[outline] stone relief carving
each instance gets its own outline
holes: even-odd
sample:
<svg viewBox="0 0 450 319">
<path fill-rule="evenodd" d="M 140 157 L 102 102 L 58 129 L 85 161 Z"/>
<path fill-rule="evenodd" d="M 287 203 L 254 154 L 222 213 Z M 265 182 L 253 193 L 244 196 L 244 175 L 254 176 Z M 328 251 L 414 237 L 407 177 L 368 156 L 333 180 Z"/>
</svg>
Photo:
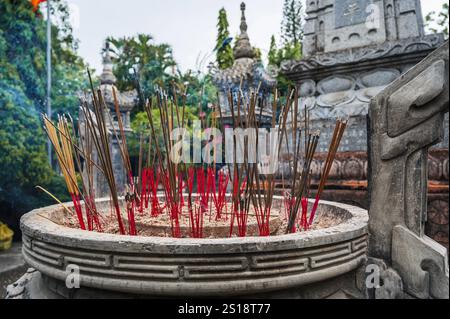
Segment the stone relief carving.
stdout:
<svg viewBox="0 0 450 319">
<path fill-rule="evenodd" d="M 313 96 L 316 92 L 316 85 L 315 81 L 311 80 L 306 80 L 301 83 L 299 87 L 299 92 L 300 96 L 304 97 L 305 96 Z"/>
<path fill-rule="evenodd" d="M 401 74 L 399 70 L 391 68 L 380 68 L 361 74 L 359 77 L 357 82 L 359 87 L 364 88 L 378 87 L 385 86 L 391 83 L 395 80 L 400 77 Z"/>
<path fill-rule="evenodd" d="M 299 61 L 287 61 L 282 64 L 281 69 L 283 73 L 298 72 L 312 70 L 318 67 L 329 66 L 333 66 L 350 63 L 362 62 L 374 59 L 382 58 L 415 51 L 433 49 L 443 42 L 443 36 L 438 34 L 439 35 L 427 35 L 426 37 L 387 42 L 374 46 L 370 46 L 348 50 L 344 50 L 326 54 L 322 54 L 306 59 Z"/>
<path fill-rule="evenodd" d="M 449 69 L 448 62 L 449 46 L 448 42 L 384 90 L 370 104 L 370 152 L 371 170 L 369 179 L 371 192 L 369 229 L 370 233 L 370 256 L 388 262 L 402 279 L 405 292 L 412 297 L 421 298 L 449 298 L 448 256 L 445 248 L 424 235 L 427 207 L 427 163 L 429 147 L 439 142 L 443 138 L 444 114 L 449 110 L 449 84 L 447 76 Z"/>
<path fill-rule="evenodd" d="M 368 109 L 368 105 L 371 99 L 385 88 L 390 83 L 400 76 L 400 71 L 392 68 L 378 68 L 367 72 L 361 73 L 357 73 L 350 75 L 337 75 L 328 77 L 322 80 L 317 83 L 311 79 L 303 81 L 299 84 L 300 92 L 300 104 L 302 111 L 306 106 L 311 112 L 311 119 L 325 119 L 342 117 L 361 116 L 367 115 Z"/>
<path fill-rule="evenodd" d="M 356 85 L 356 80 L 351 76 L 335 75 L 324 79 L 320 81 L 317 85 L 317 89 L 320 94 L 325 94 L 344 91 L 350 90 L 354 90 Z"/>
</svg>

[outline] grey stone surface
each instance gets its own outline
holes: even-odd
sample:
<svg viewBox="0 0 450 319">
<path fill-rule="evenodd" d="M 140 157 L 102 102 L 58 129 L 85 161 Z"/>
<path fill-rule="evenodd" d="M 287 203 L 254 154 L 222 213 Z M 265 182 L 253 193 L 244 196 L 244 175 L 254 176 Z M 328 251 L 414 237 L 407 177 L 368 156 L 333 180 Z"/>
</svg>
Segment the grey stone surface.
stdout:
<svg viewBox="0 0 450 319">
<path fill-rule="evenodd" d="M 377 43 L 383 43 L 386 39 L 386 26 L 383 19 L 384 14 L 383 1 L 357 0 L 335 0 L 334 13 L 335 22 L 329 30 L 325 29 L 324 35 L 325 43 L 324 52 L 331 52 L 349 48 L 360 47 Z"/>
<path fill-rule="evenodd" d="M 344 27 L 349 26 L 365 23 L 369 14 L 365 9 L 373 2 L 370 0 L 335 0 L 335 27 L 336 29 Z"/>
<path fill-rule="evenodd" d="M 6 296 L 6 287 L 10 284 L 16 281 L 23 273 L 26 269 L 26 265 L 21 252 L 22 245 L 18 243 L 14 243 L 11 249 L 7 251 L 0 252 L 0 299 Z"/>
<path fill-rule="evenodd" d="M 62 227 L 50 221 L 48 214 L 61 211 L 61 207 L 55 206 L 33 211 L 22 218 L 22 224 L 25 261 L 45 276 L 61 281 L 65 280 L 67 276 L 66 268 L 67 264 L 77 264 L 80 268 L 82 287 L 151 296 L 214 296 L 218 297 L 260 294 L 292 289 L 297 291 L 299 296 L 306 294 L 301 288 L 321 282 L 326 286 L 327 281 L 348 274 L 364 263 L 366 259 L 367 214 L 364 210 L 347 205 L 327 202 L 322 202 L 318 211 L 330 210 L 337 214 L 344 214 L 349 218 L 343 223 L 331 228 L 311 231 L 306 233 L 267 237 L 216 239 L 186 239 L 135 237 L 93 233 Z M 327 296 L 337 293 L 339 287 L 329 285 Z"/>
<path fill-rule="evenodd" d="M 379 93 L 402 74 L 406 72 L 423 58 L 431 51 L 428 49 L 424 51 L 419 50 L 414 55 L 422 52 L 407 63 L 400 57 L 401 51 L 394 50 L 389 52 L 397 52 L 399 57 L 391 56 L 385 61 L 379 61 L 377 57 L 369 66 L 356 68 L 354 63 L 345 64 L 343 60 L 326 59 L 329 64 L 316 66 L 306 72 L 302 69 L 307 60 L 301 61 L 293 68 L 284 70 L 288 76 L 298 82 L 300 90 L 299 111 L 298 118 L 302 118 L 305 108 L 309 109 L 311 120 L 311 128 L 320 130 L 322 137 L 318 148 L 319 152 L 326 152 L 328 148 L 329 137 L 333 132 L 336 118 L 350 118 L 349 124 L 344 136 L 344 140 L 340 151 L 367 151 L 367 143 L 364 137 L 367 136 L 367 117 L 370 100 Z M 448 147 L 448 136 L 437 146 Z M 326 69 L 336 73 L 323 78 L 323 74 Z M 436 46 L 441 41 L 429 42 L 429 48 Z M 345 56 L 356 58 L 352 53 L 346 52 Z M 403 45 L 408 46 L 415 42 L 407 41 Z M 398 58 L 401 62 L 391 65 Z M 384 51 L 380 46 L 378 53 Z M 445 124 L 448 128 L 448 117 Z M 374 69 L 373 65 L 381 65 Z"/>
<path fill-rule="evenodd" d="M 344 49 L 355 48 L 391 41 L 419 37 L 424 35 L 420 0 L 328 0 L 324 1 L 312 0 L 307 2 L 307 16 L 305 26 L 305 36 L 303 48 L 303 56 L 308 57 L 321 53 L 333 52 Z"/>
<path fill-rule="evenodd" d="M 370 239 L 369 252 L 371 257 L 385 260 L 390 265 L 401 275 L 406 293 L 415 298 L 448 298 L 448 258 L 446 250 L 424 235 L 424 227 L 427 217 L 427 192 L 428 180 L 427 163 L 429 147 L 441 141 L 444 135 L 444 115 L 449 109 L 449 84 L 448 80 L 449 64 L 449 45 L 448 41 L 427 58 L 390 85 L 372 100 L 370 108 L 370 179 L 370 219 L 369 223 Z"/>
<path fill-rule="evenodd" d="M 414 297 L 424 299 L 434 298 L 445 299 L 449 299 L 449 271 L 447 249 L 426 236 L 421 237 L 416 235 L 405 227 L 399 225 L 394 228 L 392 243 L 392 267 L 398 271 L 405 284 L 405 290 Z"/>
<path fill-rule="evenodd" d="M 307 1 L 307 12 L 303 58 L 299 61 L 285 61 L 280 70 L 291 80 L 295 81 L 301 90 L 298 117 L 302 117 L 305 107 L 311 112 L 311 129 L 320 129 L 324 136 L 318 148 L 318 152 L 327 152 L 329 141 L 326 137 L 332 133 L 332 126 L 337 118 L 351 118 L 350 123 L 343 139 L 347 142 L 339 151 L 359 152 L 367 150 L 367 144 L 364 138 L 359 137 L 367 135 L 367 120 L 369 101 L 401 75 L 418 63 L 444 42 L 443 34 L 425 35 L 423 25 L 420 0 L 335 0 L 319 1 Z M 438 147 L 448 147 L 447 138 Z"/>
<path fill-rule="evenodd" d="M 33 269 L 31 269 L 13 285 L 9 286 L 7 299 L 148 299 L 153 297 L 147 295 L 131 294 L 82 287 L 78 289 L 68 289 L 63 282 L 44 275 Z M 359 299 L 363 298 L 360 291 L 356 289 L 353 283 L 356 272 L 352 271 L 346 274 L 326 281 L 318 282 L 298 288 L 285 289 L 268 293 L 255 294 L 238 296 L 233 296 L 233 299 L 310 299 L 314 298 L 319 299 Z M 227 299 L 227 296 L 217 296 L 218 299 Z M 160 296 L 155 297 L 160 299 Z"/>
</svg>

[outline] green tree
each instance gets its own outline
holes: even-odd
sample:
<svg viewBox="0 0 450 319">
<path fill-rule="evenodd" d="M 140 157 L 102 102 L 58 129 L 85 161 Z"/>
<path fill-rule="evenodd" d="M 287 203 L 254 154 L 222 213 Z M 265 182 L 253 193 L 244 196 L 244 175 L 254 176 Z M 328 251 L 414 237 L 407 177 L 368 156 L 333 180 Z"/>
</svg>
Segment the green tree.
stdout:
<svg viewBox="0 0 450 319">
<path fill-rule="evenodd" d="M 281 32 L 282 39 L 285 45 L 297 45 L 302 43 L 303 37 L 303 0 L 285 0 L 283 8 L 283 19 L 282 23 Z"/>
<path fill-rule="evenodd" d="M 178 87 L 181 92 L 186 92 L 186 103 L 190 108 L 194 108 L 198 114 L 200 110 L 200 105 L 203 112 L 207 112 L 209 111 L 207 107 L 209 102 L 216 100 L 217 96 L 217 92 L 216 88 L 213 84 L 210 76 L 196 73 L 189 69 L 187 72 L 183 74 L 178 78 L 176 82 Z"/>
<path fill-rule="evenodd" d="M 45 109 L 46 67 L 45 63 L 46 45 L 46 21 L 34 13 L 29 0 L 2 0 L 0 4 L 0 92 L 0 162 L 2 166 L 0 173 L 0 218 L 13 226 L 18 231 L 18 217 L 23 213 L 33 208 L 50 204 L 54 201 L 34 189 L 37 184 L 46 188 L 62 200 L 67 200 L 63 179 L 54 173 L 47 162 L 46 149 L 46 137 L 41 127 L 40 115 Z M 52 75 L 54 85 L 52 93 L 54 113 L 69 112 L 76 119 L 78 102 L 77 93 L 85 88 L 86 81 L 81 80 L 84 74 L 84 63 L 75 53 L 76 42 L 71 35 L 71 29 L 63 22 L 68 20 L 68 11 L 66 2 L 62 0 L 53 0 L 52 5 L 52 14 L 62 22 L 52 27 L 53 46 L 52 61 L 54 66 Z"/>
<path fill-rule="evenodd" d="M 271 39 L 270 48 L 268 54 L 268 64 L 274 66 L 280 67 L 281 63 L 286 60 L 296 60 L 301 59 L 301 47 L 300 43 L 295 44 L 289 43 L 284 45 L 282 48 L 278 49 L 276 42 L 275 36 L 272 36 Z"/>
<path fill-rule="evenodd" d="M 132 163 L 137 167 L 139 161 L 140 145 L 140 136 L 142 135 L 145 139 L 145 153 L 149 152 L 148 151 L 147 145 L 149 137 L 151 136 L 151 131 L 148 119 L 147 112 L 138 112 L 132 121 L 131 126 L 133 130 L 133 134 L 129 140 L 129 150 L 131 158 Z M 152 111 L 152 116 L 154 125 L 155 133 L 157 137 L 159 145 L 161 150 L 164 150 L 164 143 L 162 131 L 162 127 L 160 119 L 160 114 L 159 110 L 156 106 Z M 192 122 L 199 119 L 194 107 L 187 105 L 185 112 L 185 120 L 189 122 L 189 123 L 186 129 L 192 133 Z M 154 147 L 151 151 L 153 155 L 155 151 Z M 174 125 L 177 125 L 176 121 Z M 152 144 L 154 143 L 152 139 Z"/>
<path fill-rule="evenodd" d="M 272 36 L 271 39 L 270 48 L 268 54 L 268 65 L 274 67 L 280 68 L 283 61 L 288 60 L 297 60 L 301 58 L 300 49 L 300 44 L 295 45 L 289 44 L 283 45 L 285 46 L 279 49 L 277 48 L 275 36 Z M 288 90 L 288 87 L 295 84 L 290 81 L 279 71 L 277 78 L 279 91 L 285 94 Z"/>
<path fill-rule="evenodd" d="M 274 35 L 272 35 L 271 40 L 270 46 L 268 54 L 268 64 L 271 65 L 277 65 L 278 63 L 278 51 L 276 43 L 276 40 Z"/>
<path fill-rule="evenodd" d="M 302 55 L 301 50 L 302 50 L 301 45 L 300 43 L 293 43 L 289 44 L 286 44 L 282 50 L 282 61 L 287 60 L 297 60 L 301 59 Z"/>
<path fill-rule="evenodd" d="M 442 32 L 445 36 L 447 39 L 449 35 L 449 26 L 448 28 L 449 22 L 448 18 L 449 16 L 449 3 L 447 2 L 442 5 L 441 11 L 438 14 L 434 11 L 430 12 L 425 18 L 427 27 L 428 27 L 430 31 L 434 33 L 438 33 Z M 436 26 L 432 25 L 437 25 L 437 28 Z"/>
<path fill-rule="evenodd" d="M 253 46 L 253 50 L 254 58 L 255 60 L 260 61 L 262 60 L 262 52 L 260 48 L 254 47 Z"/>
<path fill-rule="evenodd" d="M 230 67 L 233 65 L 234 59 L 232 47 L 230 41 L 230 34 L 228 30 L 229 26 L 226 10 L 223 7 L 219 12 L 218 22 L 217 26 L 218 30 L 217 43 L 215 48 L 216 52 L 216 58 L 220 69 L 225 69 Z"/>
<path fill-rule="evenodd" d="M 273 66 L 280 67 L 283 61 L 290 60 L 298 60 L 302 58 L 303 25 L 303 0 L 285 0 L 283 7 L 283 18 L 281 26 L 281 32 L 282 46 L 281 48 L 277 48 L 275 36 L 272 36 L 268 55 L 269 65 Z M 289 86 L 294 85 L 282 74 L 280 72 L 277 79 L 279 88 L 282 92 L 287 92 Z"/>
<path fill-rule="evenodd" d="M 114 68 L 114 74 L 117 79 L 117 86 L 119 90 L 124 91 L 140 88 L 144 99 L 152 98 L 155 94 L 157 87 L 163 88 L 169 96 L 173 96 L 173 90 L 176 89 L 180 107 L 183 103 L 182 97 L 186 92 L 186 114 L 191 114 L 199 117 L 200 110 L 208 114 L 208 101 L 216 98 L 216 91 L 209 76 L 203 76 L 189 71 L 183 74 L 179 70 L 176 62 L 173 57 L 172 48 L 168 45 L 155 43 L 151 35 L 139 34 L 135 36 L 116 39 L 111 37 L 106 40 L 112 45 Z M 134 108 L 131 120 L 134 132 L 129 138 L 130 155 L 133 162 L 137 161 L 139 154 L 139 145 L 140 135 L 148 133 L 148 122 L 145 113 L 142 108 Z"/>
<path fill-rule="evenodd" d="M 156 87 L 169 87 L 171 82 L 176 79 L 178 74 L 177 67 L 173 54 L 171 46 L 164 43 L 160 44 L 154 43 L 154 39 L 151 35 L 143 34 L 136 35 L 138 36 L 118 38 L 109 37 L 107 41 L 113 45 L 112 50 L 114 54 L 113 60 L 114 64 L 114 73 L 117 78 L 117 88 L 122 91 L 136 89 L 137 85 L 136 80 L 139 81 L 144 97 L 148 97 L 154 94 Z"/>
</svg>

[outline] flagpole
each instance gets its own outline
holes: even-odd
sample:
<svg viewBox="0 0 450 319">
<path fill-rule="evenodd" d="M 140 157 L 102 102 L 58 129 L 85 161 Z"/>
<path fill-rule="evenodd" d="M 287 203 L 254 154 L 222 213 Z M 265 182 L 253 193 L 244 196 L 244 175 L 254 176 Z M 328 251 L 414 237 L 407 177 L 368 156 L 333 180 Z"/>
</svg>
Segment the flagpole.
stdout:
<svg viewBox="0 0 450 319">
<path fill-rule="evenodd" d="M 47 107 L 47 115 L 50 120 L 52 117 L 51 96 L 52 80 L 52 72 L 51 57 L 52 49 L 51 45 L 52 41 L 51 36 L 51 11 L 50 9 L 51 5 L 51 1 L 47 0 L 47 52 L 46 56 L 47 60 L 47 95 L 46 99 Z M 49 139 L 47 145 L 49 163 L 52 165 L 52 152 L 51 143 Z"/>
</svg>

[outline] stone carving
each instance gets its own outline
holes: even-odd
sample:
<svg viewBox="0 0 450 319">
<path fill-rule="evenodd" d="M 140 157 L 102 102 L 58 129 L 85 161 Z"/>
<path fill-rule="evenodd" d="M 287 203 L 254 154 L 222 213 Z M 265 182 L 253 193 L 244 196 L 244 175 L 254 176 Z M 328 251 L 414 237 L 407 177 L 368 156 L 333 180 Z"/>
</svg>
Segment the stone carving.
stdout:
<svg viewBox="0 0 450 319">
<path fill-rule="evenodd" d="M 391 83 L 400 76 L 400 71 L 396 69 L 390 68 L 380 68 L 361 74 L 358 79 L 358 83 L 359 87 L 364 88 L 373 88 L 385 86 Z"/>
<path fill-rule="evenodd" d="M 328 53 L 351 48 L 359 48 L 376 44 L 414 38 L 420 38 L 424 36 L 422 10 L 421 12 L 420 0 L 326 0 L 324 1 L 307 1 L 305 10 L 307 14 L 304 31 L 303 56 L 310 57 L 323 53 Z"/>
<path fill-rule="evenodd" d="M 354 78 L 349 76 L 345 76 L 335 75 L 337 76 L 332 76 L 322 80 L 317 84 L 317 89 L 320 94 L 325 94 L 345 91 L 352 90 L 356 87 L 356 82 Z"/>
<path fill-rule="evenodd" d="M 241 33 L 234 49 L 234 55 L 236 59 L 243 58 L 250 58 L 250 59 L 254 58 L 254 54 L 252 46 L 250 44 L 249 37 L 247 33 L 248 26 L 246 20 L 245 13 L 246 7 L 245 3 L 241 3 L 241 22 L 240 29 Z"/>
<path fill-rule="evenodd" d="M 299 87 L 299 92 L 300 96 L 313 96 L 316 92 L 316 85 L 315 81 L 311 80 L 306 80 L 308 81 L 304 81 Z"/>
<path fill-rule="evenodd" d="M 297 61 L 286 61 L 282 64 L 281 69 L 283 73 L 287 73 L 307 71 L 326 66 L 328 67 L 351 63 L 363 62 L 375 59 L 391 57 L 399 54 L 436 48 L 439 44 L 443 42 L 443 36 L 438 34 L 439 35 L 428 35 L 421 38 L 406 39 L 404 40 L 392 42 L 386 42 L 382 44 L 348 50 L 344 50 L 327 54 L 323 54 Z"/>
<path fill-rule="evenodd" d="M 335 27 L 339 28 L 356 24 L 362 23 L 366 21 L 368 14 L 366 11 L 366 7 L 370 4 L 371 0 L 335 0 Z"/>
<path fill-rule="evenodd" d="M 370 107 L 370 159 L 371 163 L 370 182 L 370 219 L 369 223 L 370 237 L 369 253 L 371 257 L 385 260 L 401 276 L 405 292 L 412 297 L 421 298 L 449 298 L 448 259 L 446 249 L 424 235 L 427 207 L 427 168 L 428 148 L 442 140 L 444 127 L 444 115 L 449 109 L 449 84 L 447 75 L 449 71 L 449 46 L 448 42 L 388 87 L 373 100 Z"/>
<path fill-rule="evenodd" d="M 367 285 L 360 285 L 361 289 L 366 291 L 366 297 L 370 299 L 403 299 L 405 296 L 403 289 L 403 283 L 401 278 L 397 272 L 393 269 L 389 267 L 383 260 L 371 258 L 369 256 L 368 264 L 375 266 L 378 268 L 380 278 L 384 281 L 378 286 L 372 288 L 368 288 Z M 364 273 L 360 275 L 363 279 L 364 283 L 367 282 L 367 277 L 368 273 Z"/>
<path fill-rule="evenodd" d="M 351 118 L 341 151 L 359 152 L 368 149 L 364 137 L 368 135 L 366 118 L 370 100 L 401 75 L 419 62 L 444 42 L 443 34 L 431 35 L 424 35 L 420 1 L 416 0 L 328 0 L 326 1 L 308 1 L 307 5 L 303 59 L 298 61 L 287 61 L 282 64 L 281 70 L 290 80 L 295 81 L 300 89 L 300 113 L 296 116 L 301 116 L 306 106 L 311 112 L 312 128 L 320 129 L 323 135 L 329 134 L 329 120 L 333 122 L 337 118 Z M 328 145 L 319 145 L 319 151 L 326 151 Z M 444 139 L 443 147 L 448 146 L 448 139 Z"/>
<path fill-rule="evenodd" d="M 27 299 L 28 297 L 27 286 L 30 282 L 32 279 L 33 275 L 36 271 L 35 269 L 31 268 L 29 269 L 28 269 L 26 274 L 25 274 L 16 282 L 12 284 L 7 287 L 7 292 L 6 299 Z"/>
</svg>

